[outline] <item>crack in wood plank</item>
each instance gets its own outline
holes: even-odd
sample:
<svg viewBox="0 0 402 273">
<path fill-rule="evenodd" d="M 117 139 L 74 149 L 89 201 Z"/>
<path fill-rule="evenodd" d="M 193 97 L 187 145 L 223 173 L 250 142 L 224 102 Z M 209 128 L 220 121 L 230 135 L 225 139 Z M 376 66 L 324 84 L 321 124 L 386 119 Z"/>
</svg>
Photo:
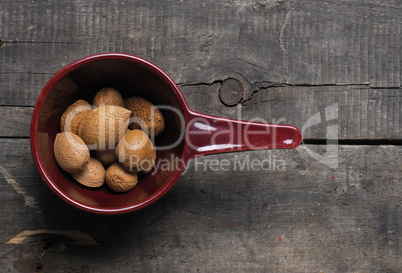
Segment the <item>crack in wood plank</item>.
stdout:
<svg viewBox="0 0 402 273">
<path fill-rule="evenodd" d="M 291 10 L 289 10 L 286 14 L 285 19 L 284 19 L 280 29 L 279 37 L 278 38 L 279 42 L 279 46 L 282 52 L 282 58 L 283 64 L 285 68 L 285 73 L 284 77 L 286 82 L 288 82 L 288 59 L 287 54 L 286 43 L 284 37 L 284 32 L 287 25 L 289 25 L 289 23 L 291 19 Z"/>
<path fill-rule="evenodd" d="M 71 42 L 65 41 L 43 41 L 25 40 L 13 40 L 15 41 L 9 40 L 3 40 L 1 46 L 5 46 L 8 44 L 59 44 L 78 45 L 82 45 L 86 43 Z"/>
</svg>

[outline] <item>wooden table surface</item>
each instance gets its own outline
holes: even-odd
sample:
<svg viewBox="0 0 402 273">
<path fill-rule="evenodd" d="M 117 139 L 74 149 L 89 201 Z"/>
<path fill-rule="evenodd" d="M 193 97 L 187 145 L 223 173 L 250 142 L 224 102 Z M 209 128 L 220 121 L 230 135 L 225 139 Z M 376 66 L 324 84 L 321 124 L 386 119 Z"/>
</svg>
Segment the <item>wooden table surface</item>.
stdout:
<svg viewBox="0 0 402 273">
<path fill-rule="evenodd" d="M 0 0 L 0 264 L 1 272 L 315 272 L 402 272 L 402 153 L 401 42 L 402 10 L 400 1 L 359 0 L 339 1 L 306 0 L 160 1 L 77 0 L 73 1 L 33 0 Z M 145 58 L 165 70 L 179 86 L 192 110 L 216 116 L 248 120 L 259 118 L 268 122 L 295 125 L 303 131 L 304 144 L 293 150 L 266 150 L 215 155 L 191 160 L 185 173 L 166 195 L 151 206 L 137 212 L 116 216 L 101 216 L 80 211 L 58 198 L 43 182 L 32 160 L 29 141 L 30 118 L 36 101 L 44 85 L 62 67 L 82 57 L 103 52 L 123 52 Z M 219 90 L 226 80 L 239 80 L 240 90 L 219 95 Z M 241 168 L 247 160 L 266 160 L 267 165 L 257 168 Z M 228 170 L 217 170 L 210 160 L 229 161 Z"/>
</svg>

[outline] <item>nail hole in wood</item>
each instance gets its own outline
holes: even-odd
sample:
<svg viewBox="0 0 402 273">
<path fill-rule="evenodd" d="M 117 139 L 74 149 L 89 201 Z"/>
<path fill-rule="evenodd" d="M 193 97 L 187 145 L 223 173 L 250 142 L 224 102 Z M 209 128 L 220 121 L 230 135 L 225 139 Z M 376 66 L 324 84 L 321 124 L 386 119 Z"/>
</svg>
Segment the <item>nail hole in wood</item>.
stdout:
<svg viewBox="0 0 402 273">
<path fill-rule="evenodd" d="M 43 268 L 43 265 L 39 263 L 35 263 L 34 266 L 34 272 L 42 272 Z"/>
</svg>

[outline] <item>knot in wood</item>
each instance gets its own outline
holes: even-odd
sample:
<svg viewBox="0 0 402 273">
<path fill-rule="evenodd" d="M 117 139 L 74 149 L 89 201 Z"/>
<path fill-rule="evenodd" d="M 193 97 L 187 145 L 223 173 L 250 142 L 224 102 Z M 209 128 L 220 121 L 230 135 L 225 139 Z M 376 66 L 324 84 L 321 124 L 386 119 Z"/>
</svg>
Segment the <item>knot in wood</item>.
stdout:
<svg viewBox="0 0 402 273">
<path fill-rule="evenodd" d="M 222 84 L 219 91 L 219 96 L 222 103 L 228 106 L 234 106 L 238 104 L 241 100 L 243 96 L 243 93 L 244 89 L 242 84 L 239 80 L 235 79 L 226 79 Z"/>
</svg>

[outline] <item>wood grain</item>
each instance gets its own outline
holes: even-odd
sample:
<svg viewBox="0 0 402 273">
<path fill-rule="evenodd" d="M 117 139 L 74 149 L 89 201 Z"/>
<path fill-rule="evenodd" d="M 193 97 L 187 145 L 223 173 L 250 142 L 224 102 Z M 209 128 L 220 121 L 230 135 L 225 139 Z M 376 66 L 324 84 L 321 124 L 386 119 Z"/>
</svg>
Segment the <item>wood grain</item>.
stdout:
<svg viewBox="0 0 402 273">
<path fill-rule="evenodd" d="M 248 120 L 269 123 L 279 123 L 297 126 L 303 133 L 304 139 L 325 140 L 335 138 L 329 126 L 337 126 L 337 140 L 377 140 L 381 143 L 381 139 L 390 140 L 402 140 L 402 122 L 401 93 L 399 89 L 376 89 L 361 85 L 307 86 L 290 86 L 276 87 L 269 83 L 259 83 L 251 86 L 252 93 L 244 94 L 241 102 L 234 107 L 229 107 L 223 104 L 219 96 L 220 83 L 209 85 L 200 85 L 182 86 L 181 89 L 191 109 L 203 113 L 216 116 L 244 120 Z M 29 137 L 29 130 L 31 119 L 32 107 L 0 107 L 0 114 L 3 118 L 0 122 L 0 137 Z M 308 121 L 318 115 L 321 122 L 312 126 L 308 126 Z"/>
<path fill-rule="evenodd" d="M 232 5 L 222 2 L 161 3 L 157 1 L 111 3 L 102 1 L 98 3 L 77 1 L 68 7 L 63 4 L 47 2 L 22 4 L 6 1 L 0 17 L 0 23 L 6 27 L 0 29 L 0 38 L 3 42 L 0 52 L 0 79 L 2 86 L 0 97 L 0 105 L 13 106 L 33 106 L 41 90 L 51 76 L 68 63 L 88 55 L 108 51 L 125 52 L 149 59 L 165 70 L 179 84 L 192 108 L 197 111 L 232 117 L 237 108 L 229 108 L 221 105 L 218 95 L 218 87 L 224 79 L 233 78 L 243 82 L 245 90 L 243 102 L 252 99 L 246 107 L 241 107 L 244 119 L 263 118 L 270 122 L 284 121 L 301 128 L 311 116 L 334 103 L 339 103 L 338 125 L 340 139 L 401 139 L 400 62 L 400 25 L 396 23 L 399 18 L 395 4 L 389 3 L 385 5 L 374 1 L 370 4 L 354 1 L 337 5 L 321 1 L 296 2 L 276 1 L 244 3 L 237 1 Z M 326 126 L 316 126 L 304 132 L 307 139 L 326 139 Z M 21 131 L 8 133 L 19 137 Z M 239 14 L 235 21 L 231 14 Z M 199 99 L 208 103 L 197 103 Z M 355 14 L 361 14 L 357 21 Z"/>
<path fill-rule="evenodd" d="M 323 272 L 401 272 L 401 242 L 402 146 L 384 145 L 304 145 L 295 150 L 258 151 L 209 156 L 191 160 L 186 172 L 166 196 L 148 208 L 126 215 L 106 217 L 81 212 L 63 202 L 45 185 L 34 166 L 29 145 L 29 125 L 33 107 L 43 87 L 53 74 L 76 59 L 102 52 L 124 52 L 150 60 L 167 72 L 180 87 L 191 109 L 203 113 L 224 117 L 248 120 L 259 118 L 271 123 L 283 123 L 295 125 L 302 129 L 305 138 L 323 143 L 335 135 L 327 130 L 337 128 L 338 139 L 361 144 L 373 139 L 378 144 L 402 140 L 401 79 L 401 20 L 400 1 L 356 0 L 342 1 L 311 0 L 205 1 L 109 1 L 77 0 L 66 3 L 59 1 L 20 1 L 0 0 L 0 187 L 0 266 L 3 272 L 34 272 L 39 264 L 45 272 Z M 44 230 L 80 231 L 94 239 L 99 246 L 73 245 L 67 238 L 44 233 L 22 244 L 5 244 L 23 230 Z M 231 107 L 223 105 L 219 97 L 220 85 L 229 78 L 242 82 L 244 92 L 239 103 Z M 338 167 L 332 168 L 320 162 L 335 146 L 338 150 Z M 248 160 L 265 161 L 264 169 L 240 168 Z M 229 170 L 216 170 L 211 161 L 228 162 Z M 322 120 L 315 125 L 307 126 L 313 116 Z"/>
<path fill-rule="evenodd" d="M 29 137 L 30 124 L 32 115 L 33 109 L 32 107 L 0 107 L 0 137 Z"/>
<path fill-rule="evenodd" d="M 1 196 L 4 205 L 0 209 L 2 230 L 0 236 L 2 243 L 26 229 L 78 230 L 92 237 L 100 246 L 73 246 L 57 237 L 50 238 L 53 244 L 43 258 L 39 249 L 41 242 L 48 238 L 46 234 L 37 238 L 38 244 L 28 243 L 14 246 L 1 244 L 0 251 L 4 268 L 15 268 L 15 253 L 21 253 L 18 263 L 39 262 L 60 272 L 81 268 L 79 272 L 107 272 L 111 270 L 147 272 L 181 272 L 197 270 L 205 272 L 234 270 L 260 272 L 382 272 L 397 272 L 401 268 L 400 251 L 401 201 L 402 188 L 399 182 L 402 178 L 402 148 L 394 146 L 339 146 L 339 167 L 335 169 L 330 168 L 311 157 L 307 150 L 317 153 L 325 153 L 326 146 L 307 145 L 293 150 L 260 151 L 201 157 L 190 161 L 187 171 L 167 195 L 151 206 L 138 212 L 125 215 L 105 217 L 82 212 L 63 202 L 49 190 L 34 169 L 30 157 L 17 155 L 29 149 L 28 139 L 1 139 L 0 163 L 9 173 L 8 177 L 16 180 L 37 203 L 37 210 L 24 204 L 24 198 L 1 174 L 0 178 Z M 266 160 L 263 168 L 251 169 L 250 165 L 243 165 L 246 160 Z M 228 170 L 216 171 L 212 160 L 219 162 L 229 161 Z M 22 162 L 15 166 L 9 161 L 16 162 L 15 156 Z M 274 159 L 277 165 L 269 169 L 269 160 L 273 165 Z"/>
<path fill-rule="evenodd" d="M 165 70 L 178 83 L 204 83 L 241 73 L 249 82 L 267 81 L 294 84 L 368 83 L 373 87 L 386 87 L 399 88 L 401 84 L 400 53 L 400 16 L 396 2 L 384 4 L 377 1 L 351 1 L 335 4 L 325 1 L 265 1 L 245 3 L 239 0 L 229 4 L 224 1 L 159 2 L 154 0 L 145 2 L 76 1 L 71 5 L 53 2 L 25 3 L 7 1 L 2 5 L 0 38 L 4 45 L 0 49 L 0 74 L 29 73 L 25 76 L 29 86 L 40 87 L 33 81 L 36 73 L 53 74 L 70 62 L 91 54 L 112 51 L 125 52 L 149 59 Z M 4 90 L 10 92 L 12 85 Z M 16 100 L 24 100 L 16 96 Z"/>
<path fill-rule="evenodd" d="M 242 102 L 235 107 L 224 107 L 218 96 L 219 89 L 221 84 L 217 83 L 210 85 L 182 86 L 181 88 L 192 110 L 217 116 L 238 119 L 260 121 L 260 122 L 290 124 L 298 127 L 303 133 L 304 139 L 329 139 L 333 138 L 329 132 L 329 126 L 337 126 L 337 139 L 342 140 L 389 139 L 402 139 L 402 124 L 401 93 L 399 89 L 378 89 L 363 85 L 337 85 L 315 86 L 288 86 L 276 87 L 276 83 L 265 82 L 265 83 L 244 84 L 251 92 L 245 92 Z M 318 115 L 320 119 L 319 123 L 313 126 L 308 126 L 308 121 Z"/>
</svg>

